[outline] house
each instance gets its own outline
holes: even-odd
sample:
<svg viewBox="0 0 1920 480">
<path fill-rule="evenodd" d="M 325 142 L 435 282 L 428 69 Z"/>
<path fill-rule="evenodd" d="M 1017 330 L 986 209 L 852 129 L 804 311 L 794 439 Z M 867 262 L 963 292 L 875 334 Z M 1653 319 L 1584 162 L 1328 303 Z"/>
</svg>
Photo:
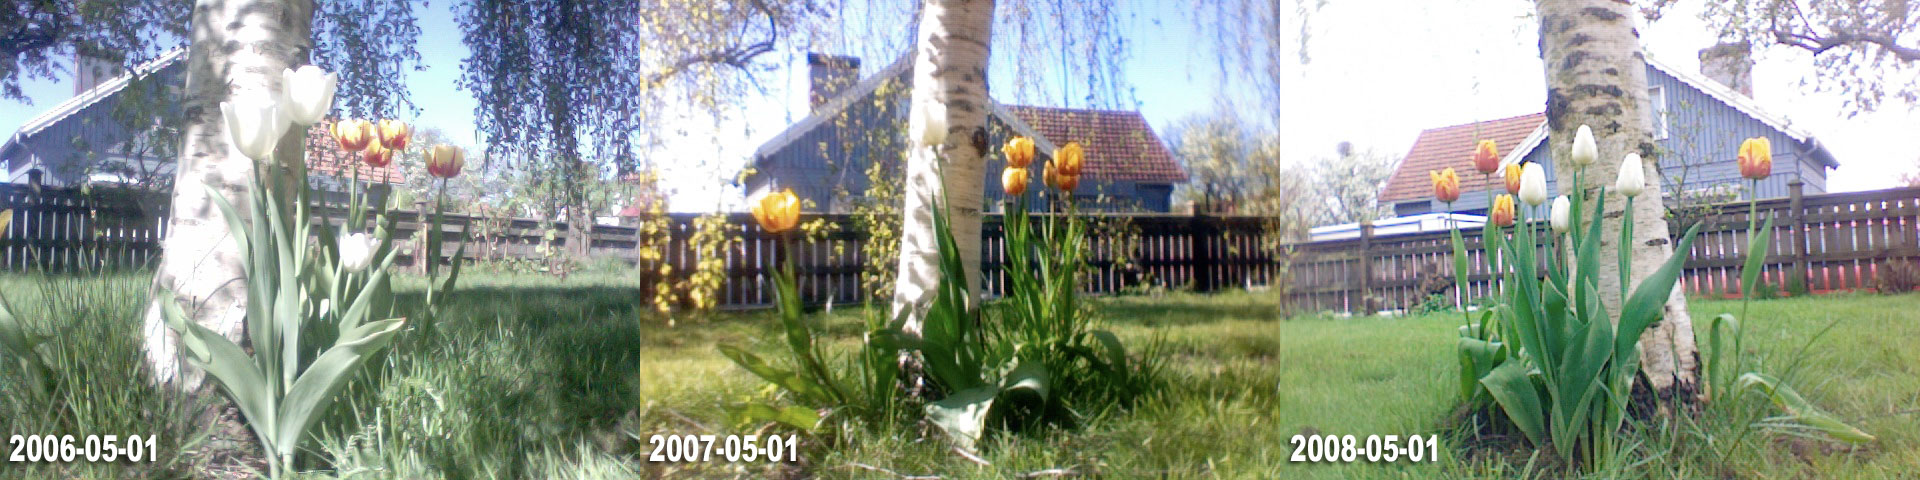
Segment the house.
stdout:
<svg viewBox="0 0 1920 480">
<path fill-rule="evenodd" d="M 1650 56 L 1646 57 L 1650 101 L 1664 193 L 1691 198 L 1716 191 L 1746 199 L 1745 181 L 1739 174 L 1736 162 L 1738 145 L 1746 138 L 1766 136 L 1773 146 L 1774 163 L 1771 176 L 1759 183 L 1757 194 L 1760 199 L 1788 196 L 1788 182 L 1800 180 L 1806 193 L 1825 193 L 1827 169 L 1839 166 L 1834 157 L 1813 135 L 1758 107 L 1751 98 L 1751 61 L 1744 51 L 1719 46 L 1702 52 L 1702 75 L 1677 69 Z M 1470 159 L 1477 139 L 1495 139 L 1504 164 L 1535 161 L 1546 168 L 1550 192 L 1558 192 L 1553 160 L 1544 145 L 1549 132 L 1544 112 L 1520 116 L 1424 130 L 1383 187 L 1379 199 L 1401 216 L 1443 211 L 1448 206 L 1433 200 L 1428 172 L 1451 167 L 1460 173 L 1463 194 L 1451 207 L 1455 212 L 1485 212 L 1490 191 L 1505 193 L 1500 176 L 1484 177 L 1472 168 Z M 1616 156 L 1601 161 L 1619 161 Z"/>
<path fill-rule="evenodd" d="M 868 167 L 900 164 L 907 148 L 905 128 L 911 77 L 912 55 L 905 56 L 866 79 L 857 81 L 859 61 L 855 58 L 809 54 L 811 113 L 757 149 L 752 161 L 753 169 L 743 182 L 751 196 L 776 188 L 788 188 L 823 212 L 850 212 L 869 188 Z M 1086 166 L 1074 194 L 1084 210 L 1168 212 L 1174 185 L 1187 182 L 1187 175 L 1139 112 L 1009 105 L 989 102 L 988 140 L 995 153 L 988 157 L 984 182 L 986 211 L 1004 210 L 1000 175 L 1005 163 L 997 148 L 1013 135 L 1035 138 L 1040 164 L 1056 146 L 1077 140 L 1086 150 Z M 1032 188 L 1043 188 L 1035 171 Z"/>
<path fill-rule="evenodd" d="M 164 126 L 176 122 L 162 119 L 178 115 L 178 96 L 184 81 L 187 59 L 185 48 L 170 50 L 124 73 L 115 66 L 80 59 L 74 95 L 27 121 L 0 145 L 0 162 L 4 162 L 7 183 L 24 184 L 36 183 L 52 187 L 111 184 L 148 189 L 168 189 L 173 178 L 178 134 Z M 340 150 L 328 134 L 329 122 L 323 122 L 308 129 L 307 146 L 310 180 L 316 189 L 337 194 L 344 191 L 349 179 L 353 178 L 359 157 Z M 378 169 L 361 165 L 358 173 L 361 181 L 379 185 L 405 182 L 405 177 L 393 164 Z"/>
</svg>

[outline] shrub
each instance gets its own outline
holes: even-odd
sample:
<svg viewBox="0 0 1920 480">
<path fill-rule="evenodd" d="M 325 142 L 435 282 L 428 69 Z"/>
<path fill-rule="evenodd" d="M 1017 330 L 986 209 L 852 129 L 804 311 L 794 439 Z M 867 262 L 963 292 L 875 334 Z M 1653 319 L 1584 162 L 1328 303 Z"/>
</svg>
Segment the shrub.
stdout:
<svg viewBox="0 0 1920 480">
<path fill-rule="evenodd" d="M 1899 259 L 1888 259 L 1876 266 L 1876 291 L 1885 294 L 1897 294 L 1911 292 L 1920 287 L 1920 266 L 1911 261 Z"/>
</svg>

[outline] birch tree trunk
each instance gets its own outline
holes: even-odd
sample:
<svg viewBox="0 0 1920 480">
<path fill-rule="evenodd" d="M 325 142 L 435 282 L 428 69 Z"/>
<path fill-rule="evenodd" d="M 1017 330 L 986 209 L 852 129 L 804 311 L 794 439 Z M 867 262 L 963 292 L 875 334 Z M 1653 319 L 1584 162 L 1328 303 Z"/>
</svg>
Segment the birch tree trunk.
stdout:
<svg viewBox="0 0 1920 480">
<path fill-rule="evenodd" d="M 183 112 L 183 133 L 167 236 L 163 241 L 163 255 L 153 283 L 153 292 L 171 291 L 193 320 L 238 342 L 243 342 L 246 292 L 243 264 L 221 211 L 212 203 L 210 195 L 223 195 L 244 215 L 252 162 L 231 145 L 219 105 L 226 101 L 275 101 L 284 69 L 305 63 L 311 50 L 312 0 L 198 0 L 193 7 Z M 189 392 L 200 387 L 204 373 L 184 365 L 177 352 L 177 336 L 162 320 L 157 294 L 144 317 L 145 353 L 156 382 L 171 383 Z M 304 129 L 292 129 L 279 142 L 276 155 L 283 161 L 303 161 Z"/>
<path fill-rule="evenodd" d="M 1631 4 L 1615 0 L 1541 0 L 1536 3 L 1541 24 L 1541 48 L 1548 88 L 1547 118 L 1559 185 L 1573 185 L 1574 169 L 1565 160 L 1576 131 L 1583 124 L 1591 127 L 1599 149 L 1598 161 L 1583 171 L 1581 188 L 1611 187 L 1626 153 L 1639 152 L 1649 181 L 1644 192 L 1635 199 L 1632 215 L 1631 273 L 1633 286 L 1667 260 L 1672 249 L 1665 220 L 1658 152 L 1651 135 L 1652 121 L 1645 62 Z M 1677 284 L 1665 306 L 1664 319 L 1655 324 L 1639 343 L 1643 372 L 1657 399 L 1690 398 L 1697 395 L 1698 355 L 1682 287 Z M 1626 199 L 1609 188 L 1604 215 L 1603 219 L 1599 289 L 1608 312 L 1619 312 L 1621 303 L 1617 255 Z"/>
<path fill-rule="evenodd" d="M 892 306 L 894 320 L 904 322 L 904 331 L 915 336 L 921 332 L 924 315 L 941 280 L 933 215 L 936 198 L 949 208 L 952 232 L 960 253 L 971 304 L 978 300 L 981 228 L 984 182 L 985 129 L 988 111 L 987 70 L 994 0 L 927 0 L 920 22 L 910 97 L 915 104 L 944 103 L 949 134 L 941 151 L 944 161 L 916 135 L 909 135 L 910 150 L 904 186 L 903 222 L 898 275 Z"/>
</svg>

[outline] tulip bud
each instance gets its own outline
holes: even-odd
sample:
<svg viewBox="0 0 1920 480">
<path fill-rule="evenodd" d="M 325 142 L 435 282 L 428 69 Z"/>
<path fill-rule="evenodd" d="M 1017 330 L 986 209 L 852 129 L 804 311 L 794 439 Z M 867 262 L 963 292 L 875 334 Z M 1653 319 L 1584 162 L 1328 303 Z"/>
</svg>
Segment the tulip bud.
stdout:
<svg viewBox="0 0 1920 480">
<path fill-rule="evenodd" d="M 379 122 L 376 130 L 380 143 L 390 149 L 398 151 L 406 149 L 410 136 L 410 128 L 406 123 L 396 120 L 384 119 Z"/>
<path fill-rule="evenodd" d="M 1024 136 L 1016 136 L 1007 142 L 1003 150 L 1009 167 L 1025 169 L 1029 166 L 1035 154 L 1035 145 L 1032 139 Z"/>
<path fill-rule="evenodd" d="M 330 133 L 343 150 L 350 152 L 356 152 L 366 149 L 373 140 L 372 125 L 368 121 L 357 119 L 348 119 L 335 122 L 330 129 Z"/>
<path fill-rule="evenodd" d="M 1521 176 L 1521 184 L 1518 195 L 1520 199 L 1530 206 L 1537 206 L 1543 204 L 1547 199 L 1547 190 L 1543 167 L 1535 163 L 1527 163 L 1523 168 Z"/>
<path fill-rule="evenodd" d="M 1055 150 L 1054 158 L 1061 175 L 1078 177 L 1082 172 L 1084 164 L 1084 148 L 1077 142 L 1070 142 Z"/>
<path fill-rule="evenodd" d="M 1590 128 L 1583 124 L 1578 128 L 1571 147 L 1570 162 L 1574 167 L 1583 167 L 1593 164 L 1597 159 L 1597 146 Z"/>
<path fill-rule="evenodd" d="M 373 240 L 369 235 L 362 233 L 345 234 L 339 239 L 338 248 L 340 267 L 349 272 L 360 272 L 366 270 L 370 264 L 372 255 L 374 249 Z"/>
<path fill-rule="evenodd" d="M 777 234 L 794 228 L 798 223 L 799 208 L 800 202 L 790 188 L 779 192 L 768 192 L 751 202 L 750 209 L 752 215 L 763 229 L 768 233 Z"/>
<path fill-rule="evenodd" d="M 1473 156 L 1473 163 L 1476 170 L 1483 174 L 1490 174 L 1499 169 L 1499 157 L 1497 153 L 1497 144 L 1494 140 L 1488 139 L 1484 139 L 1477 143 L 1475 152 Z"/>
<path fill-rule="evenodd" d="M 1645 187 L 1644 167 L 1641 157 L 1636 153 L 1628 153 L 1620 166 L 1620 171 L 1615 184 L 1615 190 L 1625 196 L 1630 198 L 1635 197 L 1644 191 Z"/>
<path fill-rule="evenodd" d="M 1743 177 L 1754 180 L 1761 180 L 1770 176 L 1772 163 L 1770 140 L 1765 137 L 1755 137 L 1744 140 L 1739 149 L 1738 164 L 1739 170 Z"/>
<path fill-rule="evenodd" d="M 426 153 L 425 158 L 427 169 L 430 175 L 441 178 L 453 178 L 459 175 L 464 165 L 463 151 L 457 147 L 446 144 L 441 144 L 435 146 Z"/>
<path fill-rule="evenodd" d="M 375 142 L 365 148 L 361 153 L 363 162 L 370 167 L 379 168 L 390 165 L 395 152 L 382 144 Z"/>
<path fill-rule="evenodd" d="M 221 107 L 231 143 L 244 155 L 257 161 L 271 161 L 275 146 L 290 126 L 276 104 L 255 102 L 222 102 Z"/>
<path fill-rule="evenodd" d="M 1555 197 L 1551 205 L 1550 212 L 1550 223 L 1552 230 L 1556 233 L 1566 233 L 1570 227 L 1570 214 L 1571 206 L 1569 198 L 1564 195 Z"/>
<path fill-rule="evenodd" d="M 1021 195 L 1026 191 L 1029 180 L 1029 173 L 1027 169 L 1016 167 L 1009 167 L 1004 170 L 1002 178 L 1003 184 L 1003 191 L 1010 197 L 1017 197 Z"/>
<path fill-rule="evenodd" d="M 914 138 L 918 138 L 923 145 L 930 146 L 935 146 L 944 144 L 948 132 L 947 109 L 945 104 L 930 99 L 922 101 L 914 101 L 911 106 L 909 130 Z"/>
<path fill-rule="evenodd" d="M 1442 171 L 1429 171 L 1436 199 L 1444 203 L 1451 203 L 1458 200 L 1461 193 L 1460 179 L 1450 166 Z"/>
<path fill-rule="evenodd" d="M 1501 194 L 1496 197 L 1493 204 L 1489 210 L 1488 220 L 1497 226 L 1505 227 L 1513 225 L 1515 218 L 1515 208 L 1513 197 L 1507 194 Z"/>
<path fill-rule="evenodd" d="M 337 75 L 312 65 L 306 65 L 297 69 L 285 69 L 283 73 L 282 108 L 288 109 L 285 113 L 293 123 L 305 126 L 318 123 L 330 109 L 337 85 Z"/>
<path fill-rule="evenodd" d="M 1504 168 L 1504 182 L 1506 190 L 1508 194 L 1518 194 L 1520 190 L 1521 184 L 1522 164 L 1508 164 Z"/>
</svg>

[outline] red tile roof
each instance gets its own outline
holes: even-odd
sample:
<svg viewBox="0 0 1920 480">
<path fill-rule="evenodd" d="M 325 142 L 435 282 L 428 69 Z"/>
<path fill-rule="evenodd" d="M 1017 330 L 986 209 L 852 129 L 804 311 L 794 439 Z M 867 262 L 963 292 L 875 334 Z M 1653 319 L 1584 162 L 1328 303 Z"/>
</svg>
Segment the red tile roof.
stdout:
<svg viewBox="0 0 1920 480">
<path fill-rule="evenodd" d="M 309 128 L 306 148 L 310 175 L 326 175 L 341 178 L 350 178 L 354 176 L 354 165 L 359 164 L 359 177 L 362 181 L 395 184 L 406 183 L 405 175 L 398 169 L 398 163 L 404 159 L 397 151 L 393 162 L 386 166 L 377 168 L 367 166 L 360 162 L 360 154 L 345 152 L 332 138 L 329 132 L 332 123 L 328 121 L 314 124 Z"/>
<path fill-rule="evenodd" d="M 1498 144 L 1498 155 L 1504 158 L 1546 120 L 1544 112 L 1514 117 L 1431 129 L 1421 132 L 1414 144 L 1393 173 L 1379 196 L 1381 203 L 1432 198 L 1432 186 L 1428 172 L 1453 167 L 1460 178 L 1463 192 L 1471 192 L 1503 185 L 1500 176 L 1483 176 L 1473 168 L 1471 160 L 1478 139 L 1492 139 Z"/>
<path fill-rule="evenodd" d="M 1187 175 L 1139 112 L 1006 105 L 1009 111 L 1055 145 L 1063 145 L 1071 141 L 1080 142 L 1086 151 L 1085 174 L 1097 179 L 1131 181 L 1149 183 L 1182 183 L 1187 181 Z"/>
</svg>

